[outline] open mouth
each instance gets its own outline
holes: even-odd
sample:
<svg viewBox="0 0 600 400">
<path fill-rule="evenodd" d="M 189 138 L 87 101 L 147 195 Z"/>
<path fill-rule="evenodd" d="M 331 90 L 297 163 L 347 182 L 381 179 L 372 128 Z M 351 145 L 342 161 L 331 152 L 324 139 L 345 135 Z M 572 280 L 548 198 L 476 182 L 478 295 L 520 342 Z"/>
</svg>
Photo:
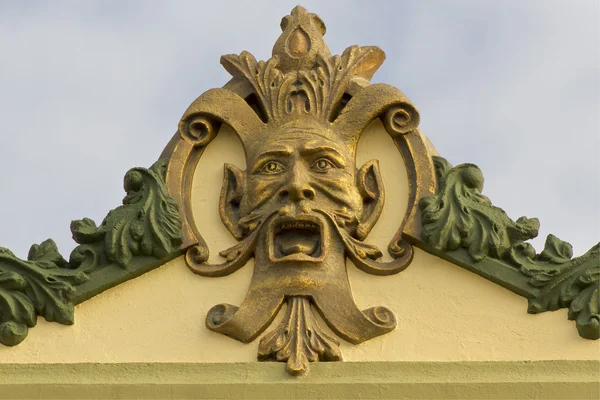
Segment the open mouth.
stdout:
<svg viewBox="0 0 600 400">
<path fill-rule="evenodd" d="M 321 222 L 313 218 L 282 218 L 273 222 L 270 232 L 270 257 L 272 262 L 287 261 L 308 261 L 315 262 L 322 261 L 323 249 L 323 231 Z"/>
</svg>

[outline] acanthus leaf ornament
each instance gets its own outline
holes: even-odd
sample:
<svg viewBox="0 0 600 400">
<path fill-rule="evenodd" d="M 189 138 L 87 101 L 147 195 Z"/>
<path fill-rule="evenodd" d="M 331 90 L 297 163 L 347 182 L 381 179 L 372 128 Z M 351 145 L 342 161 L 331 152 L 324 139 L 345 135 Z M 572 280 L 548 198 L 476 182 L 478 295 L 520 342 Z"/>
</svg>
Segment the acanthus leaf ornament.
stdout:
<svg viewBox="0 0 600 400">
<path fill-rule="evenodd" d="M 287 363 L 286 370 L 293 375 L 299 375 L 306 374 L 309 368 L 309 363 L 317 361 L 342 361 L 342 355 L 339 349 L 339 341 L 322 330 L 318 323 L 313 315 L 309 298 L 299 296 L 288 298 L 286 313 L 282 322 L 276 329 L 264 335 L 259 344 L 258 361 L 278 361 Z"/>
<path fill-rule="evenodd" d="M 123 200 L 123 205 L 110 211 L 99 227 L 89 218 L 70 223 L 74 241 L 79 244 L 72 252 L 68 261 L 60 254 L 54 241 L 49 239 L 38 245 L 33 245 L 26 260 L 20 259 L 7 249 L 0 247 L 0 343 L 10 346 L 17 345 L 25 339 L 30 328 L 36 326 L 38 314 L 47 320 L 69 325 L 74 324 L 74 306 L 113 286 L 163 264 L 168 259 L 178 255 L 182 241 L 181 224 L 177 202 L 169 196 L 164 181 L 166 162 L 161 159 L 148 169 L 134 168 L 125 174 L 124 187 L 127 194 Z"/>
<path fill-rule="evenodd" d="M 34 327 L 37 322 L 37 315 L 44 316 L 47 321 L 55 321 L 62 324 L 72 324 L 74 320 L 72 300 L 75 294 L 75 285 L 84 282 L 87 278 L 83 272 L 66 268 L 66 262 L 59 253 L 55 243 L 50 239 L 41 244 L 32 246 L 27 260 L 21 260 L 6 248 L 0 248 L 0 343 L 11 346 L 17 345 L 27 336 L 29 328 Z"/>
<path fill-rule="evenodd" d="M 450 261 L 458 264 L 527 298 L 529 303 L 528 313 L 537 313 L 565 308 L 569 308 L 568 318 L 575 321 L 580 336 L 590 339 L 600 339 L 600 242 L 582 256 L 573 258 L 572 246 L 553 235 L 548 235 L 544 250 L 538 254 L 526 240 L 537 237 L 540 222 L 534 218 L 519 217 L 515 222 L 509 218 L 503 210 L 493 205 L 489 199 L 481 193 L 483 186 L 483 176 L 478 167 L 472 164 L 463 164 L 453 168 L 446 160 L 440 157 L 434 157 L 439 186 L 438 194 L 422 198 L 420 204 L 423 228 L 422 237 L 428 250 Z"/>
</svg>

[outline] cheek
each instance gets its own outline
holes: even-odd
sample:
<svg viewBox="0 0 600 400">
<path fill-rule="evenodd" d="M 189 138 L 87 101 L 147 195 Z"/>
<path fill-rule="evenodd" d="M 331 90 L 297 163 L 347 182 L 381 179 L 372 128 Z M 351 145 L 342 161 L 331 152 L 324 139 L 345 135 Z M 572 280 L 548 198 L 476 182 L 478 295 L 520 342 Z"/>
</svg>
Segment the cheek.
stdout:
<svg viewBox="0 0 600 400">
<path fill-rule="evenodd" d="M 358 190 L 354 184 L 349 186 L 348 195 L 349 211 L 353 212 L 357 216 L 361 215 L 363 208 L 363 203 L 362 198 Z"/>
<path fill-rule="evenodd" d="M 314 187 L 321 193 L 320 199 L 337 209 L 344 207 L 348 209 L 348 211 L 358 213 L 362 212 L 362 199 L 355 182 L 354 176 L 342 172 L 338 173 L 332 173 L 322 177 L 316 178 Z"/>
<path fill-rule="evenodd" d="M 245 192 L 240 205 L 240 213 L 243 215 L 252 211 L 274 198 L 285 182 L 285 178 L 269 177 L 263 177 L 265 176 L 258 177 L 252 176 L 247 178 L 247 183 Z"/>
</svg>

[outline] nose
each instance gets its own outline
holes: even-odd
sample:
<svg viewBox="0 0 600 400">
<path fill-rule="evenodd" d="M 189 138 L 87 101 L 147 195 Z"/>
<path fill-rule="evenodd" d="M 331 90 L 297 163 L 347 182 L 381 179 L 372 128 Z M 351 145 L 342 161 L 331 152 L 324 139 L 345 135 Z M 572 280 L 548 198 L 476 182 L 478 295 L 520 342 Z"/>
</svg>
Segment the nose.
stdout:
<svg viewBox="0 0 600 400">
<path fill-rule="evenodd" d="M 314 200 L 315 196 L 315 191 L 309 183 L 307 178 L 307 174 L 298 168 L 295 168 L 290 177 L 289 181 L 279 193 L 280 200 L 288 200 L 294 202 L 298 202 L 304 200 Z"/>
</svg>

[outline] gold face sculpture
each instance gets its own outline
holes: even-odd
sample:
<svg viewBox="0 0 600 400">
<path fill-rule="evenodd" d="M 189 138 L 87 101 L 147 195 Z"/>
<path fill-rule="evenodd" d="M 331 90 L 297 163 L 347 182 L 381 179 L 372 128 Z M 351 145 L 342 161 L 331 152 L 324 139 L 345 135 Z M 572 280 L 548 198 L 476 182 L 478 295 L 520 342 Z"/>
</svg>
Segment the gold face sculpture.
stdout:
<svg viewBox="0 0 600 400">
<path fill-rule="evenodd" d="M 309 361 L 341 361 L 338 341 L 320 329 L 312 313 L 312 307 L 316 308 L 332 331 L 345 340 L 356 344 L 391 331 L 396 327 L 395 315 L 382 305 L 360 311 L 353 300 L 346 270 L 346 257 L 365 272 L 380 275 L 394 274 L 406 268 L 412 259 L 412 246 L 402 237 L 416 228 L 414 200 L 434 188 L 433 168 L 428 158 L 414 158 L 415 149 L 427 156 L 426 147 L 418 129 L 419 116 L 413 105 L 395 88 L 382 84 L 370 85 L 369 80 L 384 60 L 384 53 L 377 47 L 350 47 L 340 56 L 331 56 L 323 40 L 325 28 L 319 17 L 297 6 L 282 22 L 282 34 L 274 46 L 272 59 L 258 63 L 250 53 L 222 56 L 221 63 L 234 78 L 223 88 L 209 90 L 194 101 L 181 119 L 178 133 L 162 155 L 170 158 L 166 179 L 171 193 L 180 199 L 187 247 L 186 262 L 191 270 L 200 275 L 214 277 L 227 275 L 242 267 L 251 257 L 255 259 L 254 272 L 246 298 L 239 307 L 227 304 L 215 305 L 205 318 L 208 329 L 244 342 L 252 342 L 268 327 L 286 301 L 286 316 L 279 327 L 261 338 L 258 356 L 260 360 L 286 361 L 289 373 L 298 374 L 306 372 Z M 243 171 L 232 165 L 226 164 L 219 210 L 222 222 L 240 243 L 220 253 L 227 261 L 218 265 L 208 264 L 208 249 L 201 237 L 190 210 L 190 186 L 194 168 L 204 149 L 216 135 L 221 124 L 227 124 L 236 132 L 244 146 L 247 169 Z M 379 218 L 384 204 L 384 189 L 377 160 L 372 160 L 356 168 L 356 144 L 364 129 L 377 117 L 382 118 L 387 130 L 394 139 L 406 162 L 411 186 L 409 209 L 402 225 L 392 240 L 388 250 L 395 260 L 385 263 L 376 260 L 383 255 L 378 248 L 363 242 Z"/>
</svg>

